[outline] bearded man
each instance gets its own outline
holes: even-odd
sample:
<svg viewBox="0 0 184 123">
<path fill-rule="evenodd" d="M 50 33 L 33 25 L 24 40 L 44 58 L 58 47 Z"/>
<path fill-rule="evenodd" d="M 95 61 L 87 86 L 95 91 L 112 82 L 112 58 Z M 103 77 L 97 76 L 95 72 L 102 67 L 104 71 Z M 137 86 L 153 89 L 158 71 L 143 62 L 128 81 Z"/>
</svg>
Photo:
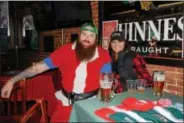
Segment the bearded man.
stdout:
<svg viewBox="0 0 184 123">
<path fill-rule="evenodd" d="M 56 92 L 55 95 L 58 101 L 56 108 L 51 118 L 51 122 L 68 122 L 70 114 L 72 108 L 72 104 L 76 101 L 95 97 L 98 92 L 100 86 L 99 82 L 100 72 L 107 73 L 111 72 L 110 59 L 108 52 L 97 45 L 97 33 L 98 33 L 97 29 L 93 24 L 89 23 L 85 23 L 85 24 L 81 26 L 79 40 L 78 40 L 72 44 L 67 44 L 61 47 L 52 53 L 51 53 L 49 57 L 45 58 L 44 60 L 25 70 L 19 74 L 11 78 L 5 85 L 2 90 L 1 96 L 5 98 L 9 97 L 13 87 L 14 83 L 15 83 L 23 78 L 29 78 L 41 73 L 50 69 L 59 68 L 62 76 L 62 83 L 61 81 L 62 86 L 61 90 Z"/>
</svg>

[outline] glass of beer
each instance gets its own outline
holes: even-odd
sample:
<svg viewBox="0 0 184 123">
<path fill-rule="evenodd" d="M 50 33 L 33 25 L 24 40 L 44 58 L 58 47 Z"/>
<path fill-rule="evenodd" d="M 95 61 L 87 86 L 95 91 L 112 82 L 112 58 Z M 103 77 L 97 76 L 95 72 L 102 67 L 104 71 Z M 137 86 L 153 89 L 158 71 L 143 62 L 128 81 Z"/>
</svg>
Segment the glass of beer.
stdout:
<svg viewBox="0 0 184 123">
<path fill-rule="evenodd" d="M 141 92 L 144 92 L 146 88 L 146 80 L 144 79 L 138 79 L 136 80 L 137 84 L 137 90 Z"/>
<path fill-rule="evenodd" d="M 165 72 L 163 71 L 154 71 L 153 74 L 154 88 L 154 95 L 157 96 L 163 96 L 163 90 L 165 82 Z"/>
<path fill-rule="evenodd" d="M 100 97 L 102 102 L 106 102 L 107 103 L 111 101 L 112 97 L 111 95 L 112 91 L 113 80 L 111 74 L 102 74 L 100 78 Z"/>
</svg>

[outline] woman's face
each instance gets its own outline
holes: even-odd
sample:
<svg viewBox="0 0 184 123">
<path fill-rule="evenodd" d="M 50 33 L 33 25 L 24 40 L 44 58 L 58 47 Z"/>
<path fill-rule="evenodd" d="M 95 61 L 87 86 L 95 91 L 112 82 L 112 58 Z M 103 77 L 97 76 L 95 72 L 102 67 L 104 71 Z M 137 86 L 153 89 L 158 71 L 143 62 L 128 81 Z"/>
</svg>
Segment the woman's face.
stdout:
<svg viewBox="0 0 184 123">
<path fill-rule="evenodd" d="M 117 53 L 124 50 L 125 48 L 125 42 L 124 41 L 114 40 L 111 42 L 111 47 L 114 52 Z"/>
</svg>

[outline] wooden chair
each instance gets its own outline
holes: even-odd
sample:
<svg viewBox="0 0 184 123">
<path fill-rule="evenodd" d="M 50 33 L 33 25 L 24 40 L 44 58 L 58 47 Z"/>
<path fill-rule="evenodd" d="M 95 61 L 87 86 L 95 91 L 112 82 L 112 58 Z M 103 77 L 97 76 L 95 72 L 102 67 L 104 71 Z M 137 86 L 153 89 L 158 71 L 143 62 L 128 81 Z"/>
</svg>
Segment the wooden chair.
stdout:
<svg viewBox="0 0 184 123">
<path fill-rule="evenodd" d="M 27 122 L 34 113 L 38 114 L 39 109 L 41 109 L 42 118 L 44 122 L 48 122 L 47 112 L 46 107 L 45 101 L 42 99 L 34 100 L 30 100 L 28 101 L 26 97 L 26 79 L 22 79 L 14 85 L 14 87 L 10 96 L 10 98 L 6 99 L 5 98 L 1 98 L 1 95 L 0 98 L 0 123 L 3 122 L 14 122 L 16 123 L 21 121 L 22 122 Z M 0 78 L 0 91 L 2 86 L 3 85 L 7 82 L 7 80 L 10 78 Z M 27 111 L 28 109 L 28 113 Z"/>
<path fill-rule="evenodd" d="M 23 116 L 20 121 L 21 123 L 32 122 L 40 122 L 40 117 L 42 117 L 42 122 L 48 122 L 48 117 L 47 113 L 45 100 L 42 98 L 43 99 L 38 99 L 36 100 L 36 104 L 33 105 Z"/>
<path fill-rule="evenodd" d="M 25 113 L 26 111 L 26 79 L 22 79 L 22 80 L 19 81 L 21 82 L 17 82 L 14 86 L 14 87 L 10 96 L 10 98 L 6 99 L 0 97 L 0 122 L 3 121 L 11 122 L 18 121 L 21 119 L 21 115 Z M 3 83 L 2 80 L 1 83 Z M 5 82 L 4 83 L 5 85 Z"/>
</svg>

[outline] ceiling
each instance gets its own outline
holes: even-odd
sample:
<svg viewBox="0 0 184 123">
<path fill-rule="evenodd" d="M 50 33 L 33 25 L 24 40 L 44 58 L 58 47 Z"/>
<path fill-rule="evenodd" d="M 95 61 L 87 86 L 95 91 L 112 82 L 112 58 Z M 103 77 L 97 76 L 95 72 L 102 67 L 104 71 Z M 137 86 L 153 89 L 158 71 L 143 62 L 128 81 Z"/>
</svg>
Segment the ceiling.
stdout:
<svg viewBox="0 0 184 123">
<path fill-rule="evenodd" d="M 106 20 L 114 18 L 123 18 L 132 16 L 137 17 L 135 16 L 139 17 L 146 13 L 152 16 L 152 15 L 156 15 L 162 13 L 171 12 L 172 14 L 172 11 L 176 12 L 176 13 L 180 11 L 181 12 L 183 12 L 184 4 L 184 2 L 174 1 L 152 1 L 151 8 L 149 11 L 146 11 L 141 8 L 141 4 L 140 1 L 104 1 L 103 4 L 104 10 L 103 15 L 104 13 L 104 20 Z M 183 3 L 181 4 L 175 4 L 177 3 Z M 179 6 L 178 8 L 175 6 Z"/>
</svg>

